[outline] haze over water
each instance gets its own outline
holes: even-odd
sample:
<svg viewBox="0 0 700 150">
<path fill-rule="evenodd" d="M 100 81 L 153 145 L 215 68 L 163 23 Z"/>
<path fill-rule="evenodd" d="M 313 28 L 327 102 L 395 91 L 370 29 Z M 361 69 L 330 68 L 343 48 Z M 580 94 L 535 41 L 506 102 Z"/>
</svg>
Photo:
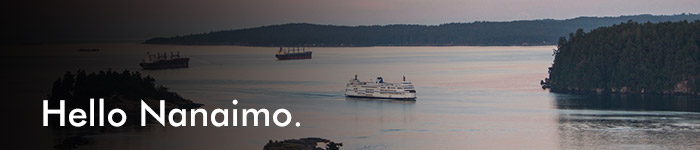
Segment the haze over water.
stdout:
<svg viewBox="0 0 700 150">
<path fill-rule="evenodd" d="M 20 97 L 27 101 L 40 101 L 51 87 L 51 82 L 68 70 L 86 69 L 90 72 L 109 68 L 119 71 L 126 69 L 153 76 L 161 84 L 184 97 L 203 104 L 208 108 L 242 109 L 247 108 L 287 109 L 293 114 L 292 123 L 300 121 L 301 127 L 186 127 L 158 127 L 89 136 L 95 143 L 84 147 L 91 149 L 260 149 L 269 141 L 308 137 L 320 137 L 343 143 L 343 149 L 563 149 L 571 148 L 652 149 L 700 149 L 700 100 L 696 97 L 662 96 L 586 96 L 550 93 L 540 88 L 539 81 L 547 77 L 547 69 L 552 63 L 552 46 L 520 47 L 385 47 L 313 48 L 313 59 L 303 60 L 279 61 L 274 58 L 277 47 L 206 46 L 181 46 L 126 44 L 83 44 L 79 45 L 64 45 L 13 47 L 12 52 L 0 58 L 28 65 L 22 68 L 9 66 L 10 70 L 36 75 L 33 81 L 10 81 L 16 83 L 35 83 L 19 89 L 43 88 L 43 90 L 24 90 L 32 96 Z M 388 82 L 398 82 L 404 76 L 415 84 L 418 99 L 414 101 L 348 98 L 344 97 L 345 84 L 356 74 L 363 82 L 381 76 Z M 156 52 L 179 51 L 182 56 L 191 58 L 190 68 L 166 70 L 140 70 L 138 63 L 147 51 Z M 100 52 L 77 52 L 81 48 L 100 48 Z M 41 132 L 49 132 L 59 138 L 63 133 L 44 128 Z M 234 106 L 230 103 L 236 98 L 240 103 Z M 55 66 L 40 70 L 35 69 L 43 66 Z"/>
</svg>

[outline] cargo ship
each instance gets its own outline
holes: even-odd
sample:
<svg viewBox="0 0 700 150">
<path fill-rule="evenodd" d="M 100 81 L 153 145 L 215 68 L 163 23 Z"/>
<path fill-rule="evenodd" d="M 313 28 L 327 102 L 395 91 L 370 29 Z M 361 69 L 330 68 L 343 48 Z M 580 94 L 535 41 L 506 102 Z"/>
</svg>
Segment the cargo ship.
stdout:
<svg viewBox="0 0 700 150">
<path fill-rule="evenodd" d="M 182 58 L 179 53 L 178 51 L 175 55 L 172 51 L 171 54 L 170 59 L 167 58 L 167 53 L 163 53 L 162 56 L 160 53 L 156 53 L 156 55 L 151 54 L 147 52 L 147 56 L 143 59 L 139 65 L 144 69 L 148 70 L 163 69 L 185 68 L 188 68 L 189 58 Z"/>
<path fill-rule="evenodd" d="M 300 48 L 296 47 L 292 48 L 283 48 L 281 46 L 277 54 L 275 55 L 278 60 L 284 60 L 303 59 L 311 59 L 312 57 L 312 51 L 307 51 L 306 48 Z"/>
<path fill-rule="evenodd" d="M 357 75 L 355 75 L 355 78 L 350 80 L 346 87 L 346 91 L 345 95 L 349 97 L 377 98 L 391 99 L 412 100 L 416 100 L 416 91 L 411 81 L 406 81 L 405 75 L 403 78 L 403 81 L 396 83 L 385 83 L 382 77 L 377 77 L 377 80 L 374 82 L 365 82 L 358 80 Z"/>
</svg>

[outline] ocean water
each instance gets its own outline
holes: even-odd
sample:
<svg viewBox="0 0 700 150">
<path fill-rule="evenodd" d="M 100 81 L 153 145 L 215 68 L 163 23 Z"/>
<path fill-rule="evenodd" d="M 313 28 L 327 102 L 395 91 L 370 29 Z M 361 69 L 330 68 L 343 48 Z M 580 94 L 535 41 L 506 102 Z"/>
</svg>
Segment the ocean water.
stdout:
<svg viewBox="0 0 700 150">
<path fill-rule="evenodd" d="M 138 44 L 68 44 L 6 47 L 8 51 L 0 59 L 22 65 L 10 65 L 3 67 L 21 74 L 2 74 L 5 83 L 16 85 L 13 98 L 31 102 L 32 110 L 41 113 L 40 101 L 50 90 L 51 82 L 67 71 L 82 69 L 89 71 L 106 70 L 138 70 L 143 74 L 152 76 L 161 84 L 184 97 L 203 104 L 206 109 L 222 108 L 229 109 L 266 108 L 272 110 L 284 108 L 292 113 L 292 124 L 299 121 L 302 126 L 274 127 L 166 127 L 154 126 L 137 129 L 126 129 L 87 136 L 93 143 L 80 147 L 86 149 L 261 149 L 268 141 L 308 137 L 320 137 L 344 144 L 343 149 L 586 149 L 700 149 L 700 98 L 677 96 L 643 96 L 621 95 L 592 96 L 551 93 L 540 88 L 539 81 L 547 77 L 547 69 L 551 64 L 553 46 L 501 47 L 313 47 L 313 59 L 281 61 L 275 59 L 274 54 L 278 48 L 272 47 L 148 45 Z M 415 84 L 418 97 L 415 101 L 351 98 L 344 97 L 345 84 L 356 74 L 362 80 L 369 80 L 381 75 L 388 82 L 398 82 L 404 76 Z M 190 68 L 165 70 L 140 70 L 138 63 L 147 51 L 154 52 L 179 51 L 182 56 L 191 58 Z M 54 146 L 63 137 L 73 135 L 75 131 L 55 131 L 49 128 L 38 127 L 36 134 L 41 135 L 39 145 Z M 78 52 L 79 48 L 99 48 L 100 52 Z M 29 121 L 39 126 L 41 118 L 36 115 Z M 238 106 L 230 104 L 233 99 L 239 100 Z"/>
</svg>

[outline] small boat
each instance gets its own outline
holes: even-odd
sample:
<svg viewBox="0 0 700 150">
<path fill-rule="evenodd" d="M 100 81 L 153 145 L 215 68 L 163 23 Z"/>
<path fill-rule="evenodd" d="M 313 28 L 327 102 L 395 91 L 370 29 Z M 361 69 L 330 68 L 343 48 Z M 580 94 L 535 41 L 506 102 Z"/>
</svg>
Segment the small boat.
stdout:
<svg viewBox="0 0 700 150">
<path fill-rule="evenodd" d="M 275 55 L 278 60 L 283 60 L 302 59 L 311 59 L 312 57 L 312 51 L 308 51 L 304 48 L 297 48 L 299 47 L 291 48 L 283 48 L 281 46 L 277 54 Z"/>
<path fill-rule="evenodd" d="M 156 53 L 156 55 L 151 54 L 147 52 L 147 54 L 146 58 L 142 59 L 141 63 L 139 64 L 142 68 L 147 70 L 164 69 L 184 68 L 188 68 L 189 58 L 181 58 L 179 52 L 175 54 L 171 52 L 171 56 L 170 59 L 167 59 L 167 53 L 163 53 L 162 56 L 160 53 Z"/>
<path fill-rule="evenodd" d="M 412 100 L 416 100 L 416 91 L 411 81 L 406 81 L 405 75 L 402 82 L 394 83 L 385 83 L 382 77 L 377 77 L 377 81 L 373 82 L 363 82 L 359 80 L 355 74 L 355 78 L 350 80 L 346 87 L 346 91 L 345 95 L 349 97 L 377 98 L 395 99 Z"/>
</svg>

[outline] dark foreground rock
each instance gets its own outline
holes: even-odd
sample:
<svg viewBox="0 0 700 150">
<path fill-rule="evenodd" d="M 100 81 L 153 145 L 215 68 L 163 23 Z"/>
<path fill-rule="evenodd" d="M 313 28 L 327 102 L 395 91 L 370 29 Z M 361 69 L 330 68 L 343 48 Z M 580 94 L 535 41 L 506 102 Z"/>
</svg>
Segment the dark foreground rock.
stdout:
<svg viewBox="0 0 700 150">
<path fill-rule="evenodd" d="M 309 138 L 293 139 L 289 139 L 282 141 L 274 141 L 270 140 L 263 148 L 265 150 L 325 150 L 337 150 L 341 148 L 343 143 L 336 143 L 332 141 L 325 139 L 313 137 L 307 137 Z"/>
</svg>

